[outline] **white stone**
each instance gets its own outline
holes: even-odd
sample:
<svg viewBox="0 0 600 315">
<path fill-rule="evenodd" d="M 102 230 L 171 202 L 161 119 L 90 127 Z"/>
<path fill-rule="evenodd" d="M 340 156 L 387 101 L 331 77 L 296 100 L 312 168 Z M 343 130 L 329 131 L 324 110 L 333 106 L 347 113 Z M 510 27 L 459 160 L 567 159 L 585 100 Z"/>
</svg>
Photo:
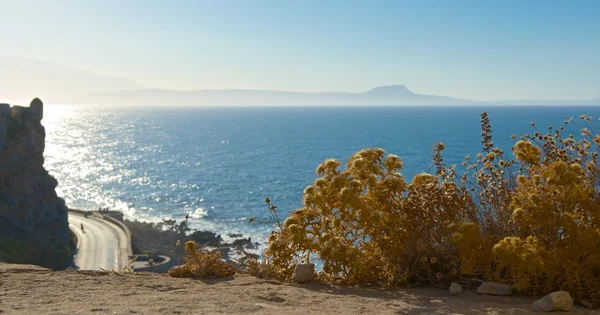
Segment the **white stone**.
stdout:
<svg viewBox="0 0 600 315">
<path fill-rule="evenodd" d="M 476 292 L 479 294 L 485 294 L 503 296 L 508 296 L 512 294 L 512 287 L 511 285 L 493 282 L 484 282 L 477 288 Z"/>
<path fill-rule="evenodd" d="M 307 283 L 313 280 L 314 276 L 314 264 L 310 263 L 308 264 L 298 264 L 295 269 L 292 276 L 292 280 L 295 282 L 300 283 Z"/>
<path fill-rule="evenodd" d="M 570 295 L 567 291 L 557 291 L 551 293 L 547 295 L 541 299 L 534 302 L 533 305 L 533 310 L 537 312 L 567 311 L 570 311 L 573 307 L 574 302 Z"/>
<path fill-rule="evenodd" d="M 461 294 L 463 290 L 461 285 L 455 282 L 452 282 L 449 289 L 452 295 L 459 295 Z"/>
</svg>

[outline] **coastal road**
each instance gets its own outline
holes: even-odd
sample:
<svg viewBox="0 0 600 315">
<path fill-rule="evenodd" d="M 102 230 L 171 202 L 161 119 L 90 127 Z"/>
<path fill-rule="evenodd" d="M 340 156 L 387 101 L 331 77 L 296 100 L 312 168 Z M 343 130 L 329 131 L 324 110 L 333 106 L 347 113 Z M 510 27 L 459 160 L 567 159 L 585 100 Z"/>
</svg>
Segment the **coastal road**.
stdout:
<svg viewBox="0 0 600 315">
<path fill-rule="evenodd" d="M 103 219 L 101 215 L 90 213 L 86 218 L 83 214 L 68 212 L 69 227 L 78 238 L 77 252 L 73 259 L 77 270 L 97 270 L 101 268 L 120 271 L 127 265 L 128 261 L 127 245 L 129 241 L 125 231 L 118 226 L 111 222 Z M 83 232 L 80 225 L 83 225 Z"/>
</svg>

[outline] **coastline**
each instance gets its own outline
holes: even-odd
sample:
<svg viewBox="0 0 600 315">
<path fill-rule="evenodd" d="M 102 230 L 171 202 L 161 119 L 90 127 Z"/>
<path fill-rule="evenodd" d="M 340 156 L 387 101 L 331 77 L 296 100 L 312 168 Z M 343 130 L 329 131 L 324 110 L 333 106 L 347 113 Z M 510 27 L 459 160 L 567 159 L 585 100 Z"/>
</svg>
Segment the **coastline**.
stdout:
<svg viewBox="0 0 600 315">
<path fill-rule="evenodd" d="M 246 251 L 256 249 L 259 243 L 253 242 L 250 237 L 244 238 L 242 234 L 227 235 L 235 240 L 231 242 L 225 242 L 220 234 L 210 231 L 205 231 L 188 228 L 186 221 L 166 220 L 156 223 L 125 219 L 122 212 L 106 210 L 98 211 L 90 211 L 74 209 L 68 210 L 86 215 L 99 214 L 105 219 L 123 227 L 130 239 L 130 246 L 128 255 L 132 258 L 137 256 L 144 261 L 154 257 L 165 256 L 171 260 L 158 268 L 148 269 L 160 273 L 166 273 L 169 268 L 182 262 L 185 252 L 182 246 L 176 246 L 183 244 L 187 241 L 193 240 L 202 247 L 219 252 L 224 259 L 229 260 L 235 255 L 236 250 L 240 247 Z"/>
</svg>

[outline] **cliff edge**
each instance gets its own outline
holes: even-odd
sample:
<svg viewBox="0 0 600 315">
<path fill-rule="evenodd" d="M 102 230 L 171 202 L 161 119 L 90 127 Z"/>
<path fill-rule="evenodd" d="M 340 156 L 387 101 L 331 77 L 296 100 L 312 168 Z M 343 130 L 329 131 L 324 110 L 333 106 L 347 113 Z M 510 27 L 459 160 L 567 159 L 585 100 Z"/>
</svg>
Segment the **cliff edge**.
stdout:
<svg viewBox="0 0 600 315">
<path fill-rule="evenodd" d="M 76 271 L 71 269 L 53 272 L 47 269 L 29 265 L 15 265 L 0 263 L 0 277 L 4 282 L 0 288 L 0 314 L 159 314 L 303 314 L 439 314 L 490 315 L 504 314 L 509 315 L 540 314 L 532 311 L 532 303 L 538 298 L 521 296 L 502 296 L 480 295 L 472 290 L 466 290 L 460 295 L 454 296 L 446 289 L 422 288 L 381 290 L 373 287 L 365 288 L 344 286 L 313 282 L 306 284 L 289 284 L 270 279 L 260 279 L 243 274 L 221 279 L 211 279 L 173 278 L 166 275 L 152 273 L 118 274 L 102 271 Z M 599 312 L 576 305 L 568 314 L 593 315 Z"/>
<path fill-rule="evenodd" d="M 43 116 L 43 103 L 38 99 L 34 99 L 29 107 L 13 106 L 6 104 L 0 104 L 0 260 L 5 262 L 34 264 L 54 269 L 64 269 L 71 265 L 73 252 L 68 223 L 67 208 L 63 199 L 59 198 L 55 191 L 57 182 L 44 168 L 45 130 L 41 123 Z"/>
</svg>

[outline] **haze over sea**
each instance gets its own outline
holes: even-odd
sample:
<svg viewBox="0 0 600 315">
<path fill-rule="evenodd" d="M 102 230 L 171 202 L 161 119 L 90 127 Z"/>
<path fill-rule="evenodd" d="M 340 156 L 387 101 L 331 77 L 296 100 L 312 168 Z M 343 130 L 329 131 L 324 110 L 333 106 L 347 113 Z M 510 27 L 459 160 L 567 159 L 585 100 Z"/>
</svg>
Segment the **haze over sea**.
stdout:
<svg viewBox="0 0 600 315">
<path fill-rule="evenodd" d="M 327 158 L 337 158 L 343 162 L 359 149 L 377 147 L 400 156 L 404 163 L 403 174 L 408 182 L 417 173 L 427 171 L 431 163 L 432 145 L 441 140 L 446 146 L 444 157 L 447 164 L 461 164 L 465 155 L 475 156 L 480 150 L 480 113 L 487 110 L 491 120 L 494 142 L 511 156 L 512 134 L 533 133 L 532 119 L 543 133 L 549 125 L 558 126 L 572 116 L 578 124 L 580 114 L 591 115 L 596 121 L 600 115 L 600 107 L 542 107 L 495 106 L 491 107 L 411 107 L 203 108 L 176 107 L 170 108 L 138 108 L 68 106 L 48 105 L 43 122 L 46 129 L 45 167 L 58 181 L 57 193 L 73 208 L 94 210 L 103 207 L 122 210 L 129 219 L 158 221 L 164 218 L 183 219 L 187 212 L 191 214 L 190 223 L 193 228 L 215 231 L 225 237 L 230 233 L 241 233 L 261 243 L 272 229 L 272 223 L 248 222 L 249 217 L 267 220 L 269 216 L 264 201 L 267 196 L 276 204 L 282 217 L 301 206 L 302 190 L 314 181 L 316 166 Z M 580 136 L 578 127 L 570 125 L 566 132 Z"/>
</svg>

